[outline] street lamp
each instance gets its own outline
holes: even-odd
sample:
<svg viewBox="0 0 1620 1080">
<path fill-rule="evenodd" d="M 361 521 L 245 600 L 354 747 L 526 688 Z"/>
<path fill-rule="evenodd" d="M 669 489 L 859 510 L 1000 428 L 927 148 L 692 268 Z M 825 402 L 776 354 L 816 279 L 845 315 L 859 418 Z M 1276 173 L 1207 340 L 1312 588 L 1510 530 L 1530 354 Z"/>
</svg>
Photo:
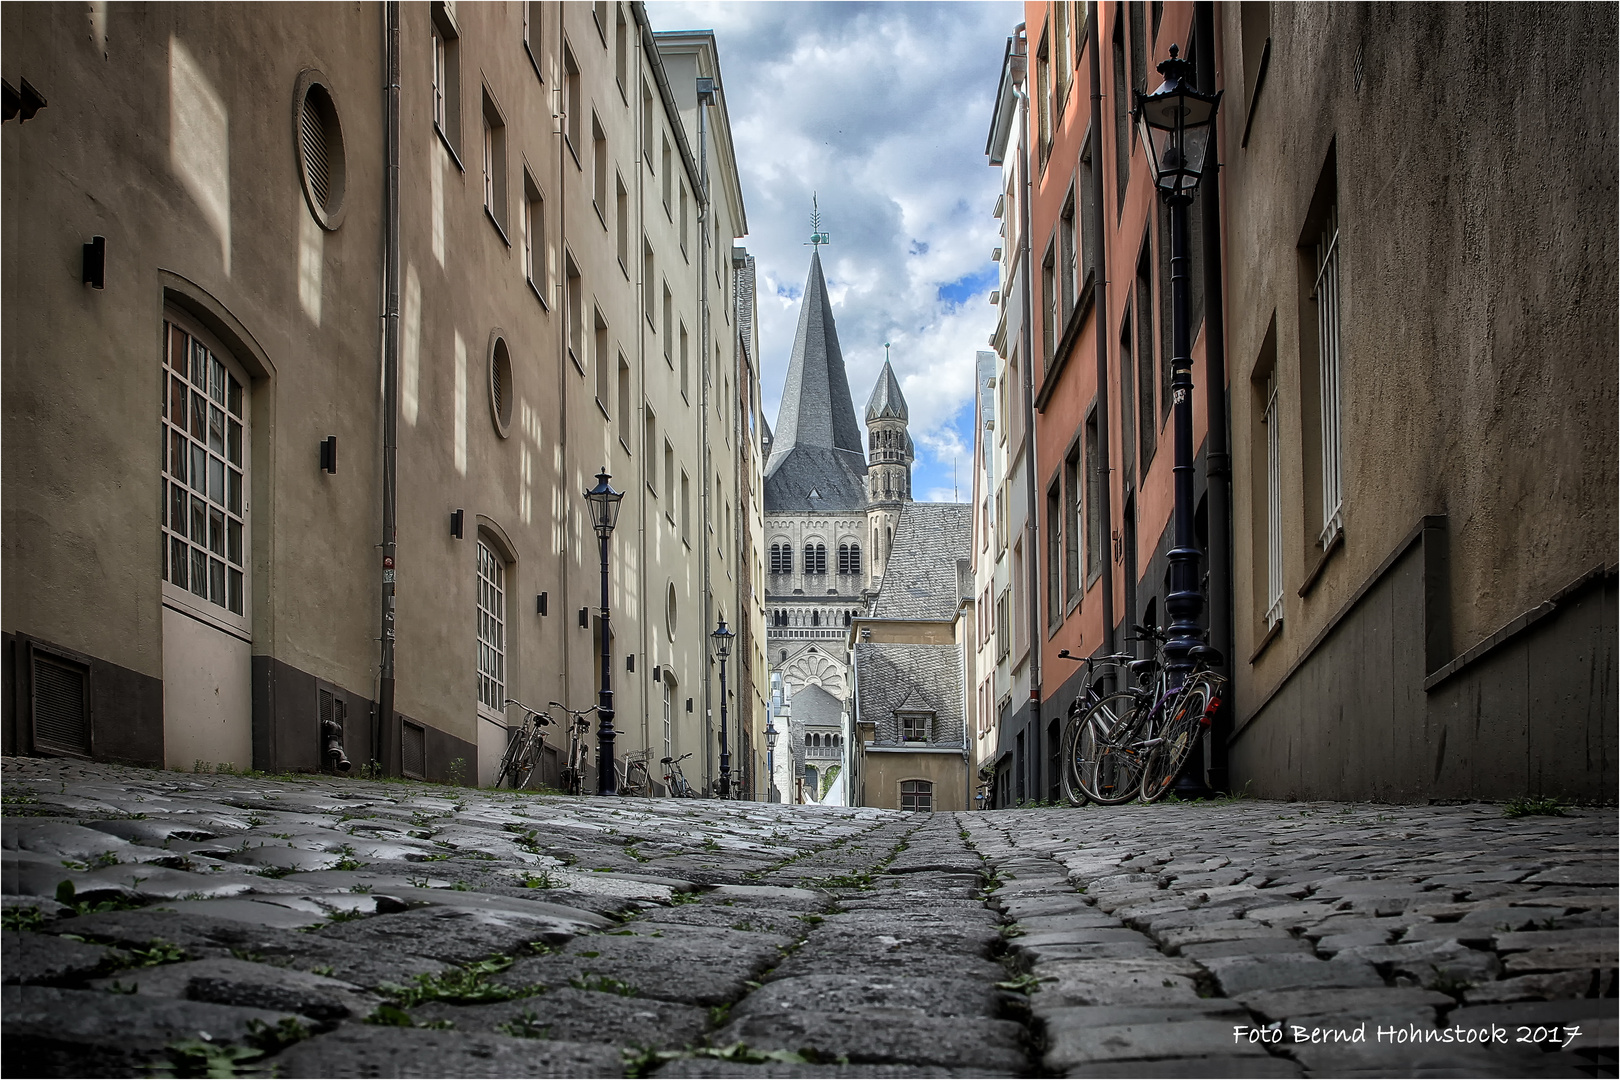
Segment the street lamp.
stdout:
<svg viewBox="0 0 1620 1080">
<path fill-rule="evenodd" d="M 611 644 L 609 622 L 609 542 L 616 523 L 623 494 L 610 486 L 610 474 L 604 469 L 597 474 L 597 485 L 583 493 L 590 508 L 594 528 L 599 539 L 601 571 L 601 679 L 598 708 L 599 721 L 598 794 L 604 796 L 617 796 L 614 760 L 613 696 L 611 688 Z"/>
<path fill-rule="evenodd" d="M 726 665 L 735 633 L 727 628 L 725 621 L 722 617 L 719 625 L 711 634 L 720 668 L 720 798 L 730 798 L 730 756 L 727 726 L 727 696 Z"/>
<path fill-rule="evenodd" d="M 779 733 L 774 724 L 774 705 L 768 710 L 765 734 L 767 741 L 767 802 L 776 803 L 780 801 L 780 793 L 775 784 L 774 761 L 774 749 Z"/>
<path fill-rule="evenodd" d="M 1165 653 L 1172 686 L 1179 687 L 1193 666 L 1192 650 L 1203 643 L 1198 621 L 1205 605 L 1199 582 L 1200 552 L 1196 546 L 1193 512 L 1192 387 L 1188 308 L 1187 209 L 1201 180 L 1213 143 L 1214 121 L 1221 94 L 1200 93 L 1192 84 L 1193 64 L 1178 57 L 1178 45 L 1170 45 L 1170 58 L 1157 66 L 1166 81 L 1150 95 L 1136 94 L 1135 116 L 1158 193 L 1169 208 L 1173 323 L 1171 392 L 1174 405 L 1174 546 L 1169 553 L 1170 589 L 1164 605 L 1170 620 Z"/>
</svg>

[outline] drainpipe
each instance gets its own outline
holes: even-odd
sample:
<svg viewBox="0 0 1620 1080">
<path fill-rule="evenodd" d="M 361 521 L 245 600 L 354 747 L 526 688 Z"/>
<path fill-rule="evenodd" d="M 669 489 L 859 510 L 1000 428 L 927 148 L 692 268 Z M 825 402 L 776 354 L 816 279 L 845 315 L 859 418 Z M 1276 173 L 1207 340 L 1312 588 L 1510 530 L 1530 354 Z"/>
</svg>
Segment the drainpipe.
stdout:
<svg viewBox="0 0 1620 1080">
<path fill-rule="evenodd" d="M 556 551 L 558 562 L 557 578 L 562 612 L 572 614 L 570 560 L 572 553 L 573 523 L 582 489 L 577 485 L 570 489 L 569 478 L 568 394 L 569 386 L 568 334 L 569 326 L 566 250 L 563 241 L 568 186 L 566 164 L 569 154 L 565 135 L 567 119 L 563 112 L 564 101 L 561 79 L 552 79 L 553 117 L 558 175 L 557 192 L 557 229 L 553 234 L 557 239 L 559 279 L 553 284 L 558 340 L 557 364 L 558 444 L 561 450 L 556 481 L 565 494 L 561 519 L 562 540 Z M 571 701 L 570 685 L 572 638 L 568 633 L 559 634 L 560 690 L 558 701 Z M 545 40 L 561 40 L 561 16 L 559 12 L 557 34 Z M 584 668 L 588 672 L 593 668 L 588 656 Z M 561 73 L 560 51 L 556 70 Z M 581 328 L 583 333 L 584 317 L 582 301 Z"/>
<path fill-rule="evenodd" d="M 706 109 L 700 84 L 697 107 L 698 133 L 698 171 L 702 191 L 698 209 L 698 225 L 701 235 L 698 243 L 700 286 L 700 348 L 702 353 L 700 399 L 702 454 L 702 532 L 699 540 L 704 546 L 703 567 L 704 622 L 702 635 L 704 663 L 700 666 L 705 676 L 703 682 L 705 769 L 704 791 L 708 791 L 713 779 L 714 735 L 712 721 L 712 679 L 708 655 L 708 632 L 715 626 L 711 564 L 714 555 L 707 545 L 707 536 L 711 530 L 718 536 L 719 529 L 713 526 L 711 475 L 710 424 L 710 382 L 714 374 L 711 368 L 711 317 L 709 305 L 708 248 L 712 210 L 710 204 L 706 157 Z"/>
<path fill-rule="evenodd" d="M 1103 202 L 1103 170 L 1100 166 L 1102 119 L 1100 79 L 1098 11 L 1096 0 L 1087 3 L 1090 100 L 1090 127 L 1093 134 L 1092 212 L 1085 226 L 1094 238 L 1097 264 L 1095 270 L 1093 323 L 1095 330 L 1098 432 L 1099 507 L 1098 512 L 1104 535 L 1102 600 L 1104 629 L 1103 654 L 1115 653 L 1115 625 L 1112 563 L 1106 540 L 1112 522 L 1109 412 L 1107 270 Z"/>
<path fill-rule="evenodd" d="M 383 408 L 382 604 L 379 703 L 372 720 L 371 757 L 388 773 L 396 773 L 402 765 L 392 743 L 395 693 L 397 494 L 398 385 L 400 334 L 400 48 L 400 13 L 398 0 L 384 3 L 386 92 L 385 159 L 385 280 Z"/>
<path fill-rule="evenodd" d="M 1026 497 L 1026 566 L 1028 575 L 1029 693 L 1030 721 L 1028 729 L 1034 736 L 1035 761 L 1042 761 L 1041 701 L 1039 553 L 1033 399 L 1033 285 L 1031 277 L 1030 201 L 1032 197 L 1032 180 L 1029 167 L 1030 151 L 1028 80 L 1028 31 L 1021 27 L 1019 37 L 1024 48 L 1021 78 L 1017 80 L 1020 112 L 1020 136 L 1025 152 L 1019 155 L 1023 197 L 1020 205 L 1021 270 L 1025 300 L 1022 313 L 1023 373 L 1023 400 L 1020 406 L 1025 414 L 1023 439 Z"/>
<path fill-rule="evenodd" d="M 1231 678 L 1233 632 L 1229 428 L 1227 384 L 1224 350 L 1224 315 L 1221 226 L 1220 171 L 1218 167 L 1207 170 L 1203 183 L 1201 224 L 1204 254 L 1206 396 L 1207 436 L 1208 564 L 1211 644 L 1222 653 L 1221 672 Z M 1214 4 L 1202 0 L 1194 5 L 1195 38 L 1199 49 L 1194 79 L 1199 90 L 1212 93 L 1215 89 Z M 1230 728 L 1230 705 L 1222 707 L 1206 745 L 1206 785 L 1216 792 L 1229 790 L 1226 738 Z"/>
</svg>

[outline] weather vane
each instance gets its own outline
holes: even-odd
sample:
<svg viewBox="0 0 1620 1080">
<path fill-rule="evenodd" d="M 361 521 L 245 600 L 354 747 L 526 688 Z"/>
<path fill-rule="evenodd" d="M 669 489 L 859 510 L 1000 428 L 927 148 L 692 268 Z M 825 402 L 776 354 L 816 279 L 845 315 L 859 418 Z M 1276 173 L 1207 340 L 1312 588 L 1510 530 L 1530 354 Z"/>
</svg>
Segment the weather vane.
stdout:
<svg viewBox="0 0 1620 1080">
<path fill-rule="evenodd" d="M 819 208 L 816 194 L 813 192 L 812 234 L 808 245 L 818 249 L 822 245 L 830 244 L 830 234 L 820 231 L 820 221 Z"/>
<path fill-rule="evenodd" d="M 885 355 L 886 363 L 888 363 L 890 358 L 890 343 L 886 342 L 884 343 L 885 351 Z"/>
</svg>

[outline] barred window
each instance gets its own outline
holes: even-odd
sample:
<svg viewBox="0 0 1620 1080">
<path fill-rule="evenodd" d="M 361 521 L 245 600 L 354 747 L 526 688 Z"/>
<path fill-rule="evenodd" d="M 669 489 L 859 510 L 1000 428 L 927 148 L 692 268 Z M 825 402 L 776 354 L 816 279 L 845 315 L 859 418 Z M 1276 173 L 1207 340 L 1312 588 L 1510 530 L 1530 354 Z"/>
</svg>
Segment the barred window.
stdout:
<svg viewBox="0 0 1620 1080">
<path fill-rule="evenodd" d="M 1267 453 L 1266 465 L 1267 567 L 1267 609 L 1265 615 L 1265 625 L 1268 630 L 1282 620 L 1283 611 L 1283 585 L 1280 466 L 1280 434 L 1277 422 L 1277 388 L 1276 373 L 1274 369 L 1267 384 L 1263 423 L 1266 431 Z"/>
<path fill-rule="evenodd" d="M 1321 421 L 1322 519 L 1323 524 L 1320 542 L 1324 547 L 1333 540 L 1342 527 L 1342 484 L 1340 379 L 1341 365 L 1340 343 L 1339 234 L 1336 200 L 1329 208 L 1315 253 L 1315 282 L 1313 297 L 1317 309 Z"/>
<path fill-rule="evenodd" d="M 804 573 L 814 575 L 823 575 L 827 573 L 826 549 L 824 544 L 817 543 L 815 544 L 806 544 L 804 548 Z"/>
<path fill-rule="evenodd" d="M 245 377 L 228 361 L 179 326 L 165 321 L 162 418 L 163 480 L 161 527 L 163 580 L 204 602 L 240 618 L 246 624 L 245 550 L 247 545 L 247 390 Z"/>
<path fill-rule="evenodd" d="M 793 555 L 791 545 L 785 543 L 771 544 L 770 555 L 770 572 L 774 574 L 787 574 L 792 572 Z"/>
<path fill-rule="evenodd" d="M 901 810 L 916 812 L 931 812 L 933 808 L 933 782 L 922 780 L 907 780 L 901 782 Z"/>
<path fill-rule="evenodd" d="M 502 711 L 505 698 L 505 563 L 481 538 L 477 544 L 477 580 L 478 588 L 477 611 L 477 673 L 479 705 L 496 712 Z"/>
<path fill-rule="evenodd" d="M 861 550 L 858 544 L 840 544 L 838 552 L 838 573 L 844 575 L 853 575 L 861 573 Z"/>
</svg>

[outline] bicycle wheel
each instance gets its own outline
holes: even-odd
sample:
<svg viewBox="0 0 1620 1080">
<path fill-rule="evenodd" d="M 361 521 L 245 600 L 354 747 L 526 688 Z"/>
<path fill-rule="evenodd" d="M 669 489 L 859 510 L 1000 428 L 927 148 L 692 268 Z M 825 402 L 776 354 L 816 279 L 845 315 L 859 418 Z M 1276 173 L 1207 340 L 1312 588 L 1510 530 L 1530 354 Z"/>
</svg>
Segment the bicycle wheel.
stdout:
<svg viewBox="0 0 1620 1080">
<path fill-rule="evenodd" d="M 1141 799 L 1150 803 L 1163 797 L 1168 792 L 1188 763 L 1203 731 L 1203 721 L 1210 701 L 1211 691 L 1209 683 L 1195 679 L 1179 697 L 1168 721 L 1159 733 L 1159 738 L 1149 752 L 1141 783 Z"/>
<path fill-rule="evenodd" d="M 501 761 L 496 786 L 500 787 L 510 779 L 514 788 L 521 786 L 517 778 L 520 763 L 524 758 L 529 736 L 527 728 L 518 730 L 511 738 Z"/>
<path fill-rule="evenodd" d="M 1141 711 L 1145 703 L 1133 693 L 1121 692 L 1103 697 L 1087 711 L 1080 721 L 1076 757 L 1077 784 L 1091 800 L 1103 805 L 1118 805 L 1136 798 L 1147 757 L 1146 749 L 1138 744 L 1143 736 Z"/>
<path fill-rule="evenodd" d="M 1091 800 L 1080 783 L 1080 767 L 1079 744 L 1083 718 L 1079 715 L 1071 715 L 1066 719 L 1063 729 L 1060 754 L 1060 785 L 1063 797 L 1070 806 L 1077 807 L 1084 805 Z"/>
</svg>

